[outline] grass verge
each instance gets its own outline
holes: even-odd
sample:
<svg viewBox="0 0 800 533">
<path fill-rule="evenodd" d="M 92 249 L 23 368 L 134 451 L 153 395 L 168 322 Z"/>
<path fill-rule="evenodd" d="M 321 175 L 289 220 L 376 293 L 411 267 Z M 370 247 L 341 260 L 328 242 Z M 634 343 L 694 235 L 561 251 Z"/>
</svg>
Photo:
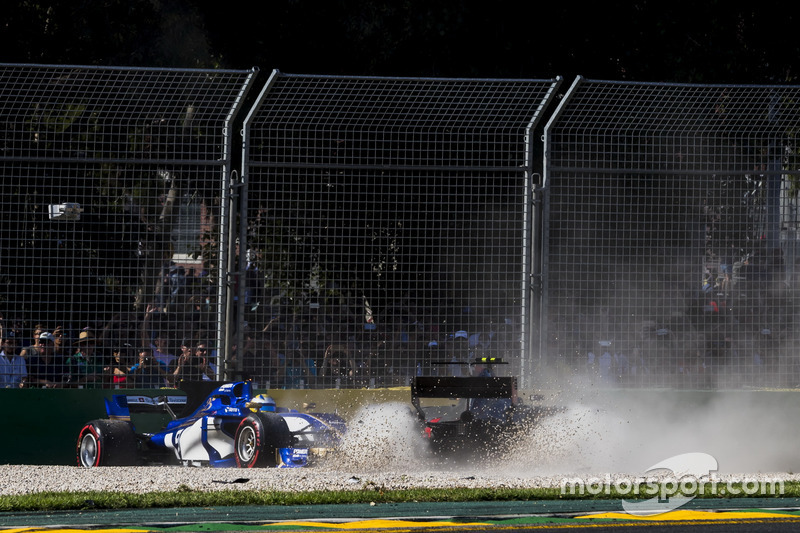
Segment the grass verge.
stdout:
<svg viewBox="0 0 800 533">
<path fill-rule="evenodd" d="M 46 492 L 24 495 L 0 496 L 0 512 L 155 508 L 287 505 L 429 502 L 502 501 L 518 501 L 576 499 L 618 499 L 635 500 L 631 491 L 621 492 L 613 488 L 598 494 L 584 493 L 564 494 L 560 488 L 544 489 L 440 489 L 384 490 L 377 486 L 371 486 L 360 490 L 345 491 L 289 492 L 232 490 L 205 492 L 195 491 L 188 488 L 172 492 L 155 492 L 143 494 L 135 494 L 120 492 Z M 780 491 L 769 494 L 753 494 L 749 487 L 735 484 L 728 486 L 738 490 L 738 494 L 729 493 L 723 497 L 739 498 L 754 497 L 800 497 L 800 482 L 785 482 Z M 691 494 L 699 498 L 722 498 L 721 494 L 699 491 Z M 642 486 L 638 496 L 644 500 L 654 494 L 651 487 Z M 666 490 L 671 497 L 676 495 L 670 487 L 659 486 L 659 490 Z"/>
</svg>

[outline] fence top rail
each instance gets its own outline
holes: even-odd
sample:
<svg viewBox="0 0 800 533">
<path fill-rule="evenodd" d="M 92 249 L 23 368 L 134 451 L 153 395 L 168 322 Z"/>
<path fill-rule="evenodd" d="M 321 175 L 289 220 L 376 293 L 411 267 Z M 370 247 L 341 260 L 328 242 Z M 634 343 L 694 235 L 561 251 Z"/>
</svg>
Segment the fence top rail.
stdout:
<svg viewBox="0 0 800 533">
<path fill-rule="evenodd" d="M 250 69 L 216 69 L 161 67 L 148 67 L 126 66 L 110 65 L 106 66 L 102 65 L 56 64 L 20 63 L 8 63 L 0 62 L 0 68 L 51 69 L 51 70 L 72 69 L 86 69 L 98 71 L 137 71 L 160 72 L 176 73 L 180 72 L 193 73 L 218 73 L 239 75 L 245 73 L 252 73 L 260 71 L 256 66 Z"/>
<path fill-rule="evenodd" d="M 252 116 L 254 129 L 275 129 L 314 128 L 318 129 L 355 128 L 430 130 L 444 131 L 450 128 L 476 129 L 483 128 L 526 128 L 561 79 L 542 80 L 411 78 L 325 76 L 284 74 L 276 71 L 262 94 L 257 112 Z"/>
<path fill-rule="evenodd" d="M 153 161 L 214 162 L 228 157 L 229 128 L 256 76 L 255 70 L 220 70 L 0 64 L 0 136 L 10 148 L 0 155 L 3 160 L 71 161 Z"/>
<path fill-rule="evenodd" d="M 188 117 L 193 123 L 203 125 L 223 122 L 229 117 L 231 109 L 241 97 L 244 87 L 255 74 L 254 70 L 218 70 L 48 65 L 0 64 L 0 115 L 8 122 L 29 120 L 36 115 L 74 120 L 80 116 L 95 123 L 114 121 L 141 124 L 165 124 L 186 123 Z"/>
<path fill-rule="evenodd" d="M 341 80 L 371 80 L 384 81 L 388 80 L 401 81 L 444 82 L 454 82 L 458 83 L 465 82 L 476 82 L 523 83 L 527 84 L 532 83 L 554 83 L 560 80 L 560 77 L 540 79 L 522 78 L 453 78 L 447 77 L 381 76 L 351 75 L 332 75 L 285 73 L 275 70 L 275 74 L 284 78 L 299 78 Z"/>
<path fill-rule="evenodd" d="M 287 75 L 274 70 L 244 123 L 250 143 L 243 160 L 254 165 L 267 164 L 282 166 L 419 169 L 439 168 L 524 170 L 530 165 L 529 154 L 533 136 L 529 134 L 538 122 L 561 80 L 524 80 L 345 77 Z"/>
<path fill-rule="evenodd" d="M 800 126 L 800 86 L 778 85 L 723 85 L 620 82 L 589 80 L 578 77 L 545 128 L 548 135 L 571 134 L 587 137 L 594 135 L 605 135 L 619 137 L 643 133 L 662 136 L 686 136 L 737 135 L 745 137 L 762 137 L 768 135 L 781 135 Z"/>
<path fill-rule="evenodd" d="M 670 82 L 654 82 L 615 80 L 606 80 L 586 78 L 578 75 L 576 79 L 579 83 L 612 86 L 629 86 L 662 88 L 669 87 L 680 88 L 738 88 L 757 89 L 792 88 L 800 90 L 800 85 L 784 84 L 740 84 L 708 83 L 692 83 Z"/>
</svg>

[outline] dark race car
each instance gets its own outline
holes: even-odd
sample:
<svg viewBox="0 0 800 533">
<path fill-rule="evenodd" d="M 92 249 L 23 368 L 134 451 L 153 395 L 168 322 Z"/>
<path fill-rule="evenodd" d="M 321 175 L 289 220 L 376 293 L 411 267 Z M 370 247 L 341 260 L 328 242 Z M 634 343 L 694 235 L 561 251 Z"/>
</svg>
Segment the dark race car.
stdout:
<svg viewBox="0 0 800 533">
<path fill-rule="evenodd" d="M 517 438 L 524 437 L 540 418 L 554 412 L 555 408 L 525 405 L 518 396 L 516 378 L 488 376 L 452 377 L 420 376 L 413 380 L 411 388 L 411 401 L 423 426 L 423 432 L 429 444 L 430 450 L 435 456 L 460 460 L 495 452 L 501 453 L 507 451 Z"/>
<path fill-rule="evenodd" d="M 222 467 L 301 467 L 313 463 L 314 459 L 336 449 L 346 428 L 344 420 L 335 414 L 321 413 L 305 413 L 277 407 L 268 399 L 264 402 L 254 401 L 250 382 L 182 382 L 181 387 L 187 395 L 150 397 L 141 395 L 115 395 L 105 403 L 109 418 L 88 422 L 80 432 L 77 443 L 77 463 L 83 467 L 152 464 L 175 464 Z M 173 418 L 162 430 L 152 433 L 137 433 L 130 414 L 144 412 L 167 412 Z M 181 415 L 175 415 L 173 407 L 182 406 Z"/>
</svg>

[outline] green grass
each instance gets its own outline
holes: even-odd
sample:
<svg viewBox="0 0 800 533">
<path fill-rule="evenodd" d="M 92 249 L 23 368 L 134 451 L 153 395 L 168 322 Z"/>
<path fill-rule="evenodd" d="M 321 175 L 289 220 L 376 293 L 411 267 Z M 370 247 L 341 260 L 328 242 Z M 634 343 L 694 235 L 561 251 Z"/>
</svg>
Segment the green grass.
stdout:
<svg viewBox="0 0 800 533">
<path fill-rule="evenodd" d="M 633 499 L 629 493 L 621 494 L 613 490 L 606 494 L 593 495 L 589 494 L 579 495 L 562 494 L 561 488 L 549 489 L 424 489 L 383 491 L 379 486 L 369 485 L 359 490 L 346 491 L 290 492 L 234 490 L 207 492 L 194 491 L 186 487 L 179 491 L 136 494 L 120 492 L 55 492 L 8 496 L 0 496 L 0 512 L 106 509 L 122 509 L 267 505 L 296 505 L 374 503 L 433 502 L 494 501 L 519 501 L 573 499 Z M 783 493 L 775 497 L 800 497 L 800 482 L 785 482 Z M 718 497 L 717 495 L 699 494 L 698 497 Z M 757 495 L 761 499 L 770 495 Z M 733 497 L 748 497 L 744 494 Z"/>
</svg>

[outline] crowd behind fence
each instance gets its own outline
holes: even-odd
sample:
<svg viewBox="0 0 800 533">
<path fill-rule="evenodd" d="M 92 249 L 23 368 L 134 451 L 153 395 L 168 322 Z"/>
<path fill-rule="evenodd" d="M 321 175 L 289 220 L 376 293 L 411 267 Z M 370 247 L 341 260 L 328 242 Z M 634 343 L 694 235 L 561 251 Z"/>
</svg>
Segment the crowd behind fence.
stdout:
<svg viewBox="0 0 800 533">
<path fill-rule="evenodd" d="M 183 379 L 216 380 L 221 374 L 220 366 L 237 369 L 229 379 L 250 379 L 258 386 L 266 388 L 372 388 L 407 384 L 417 375 L 469 375 L 469 362 L 481 357 L 497 357 L 509 362 L 519 350 L 520 331 L 509 318 L 499 321 L 467 314 L 458 323 L 469 329 L 445 330 L 431 322 L 398 320 L 386 323 L 365 322 L 358 311 L 348 314 L 330 313 L 322 309 L 305 315 L 276 316 L 260 331 L 244 327 L 242 350 L 235 342 L 226 358 L 215 348 L 213 322 L 208 322 L 205 327 L 194 318 L 180 323 L 165 321 L 169 314 L 151 306 L 139 321 L 133 315 L 116 317 L 99 328 L 36 324 L 31 329 L 12 319 L 1 319 L 3 359 L 0 363 L 0 387 L 57 388 L 149 388 L 174 387 Z M 4 358 L 16 353 L 16 358 Z"/>
<path fill-rule="evenodd" d="M 687 387 L 798 386 L 800 381 L 797 329 L 797 169 L 795 87 L 746 87 L 598 82 L 580 79 L 559 95 L 561 80 L 469 80 L 300 76 L 273 72 L 255 95 L 257 72 L 0 65 L 1 90 L 0 301 L 2 340 L 0 387 L 169 387 L 184 379 L 250 379 L 263 388 L 353 388 L 406 385 L 417 375 L 466 375 L 477 356 L 501 357 L 527 387 L 555 387 L 579 378 L 598 386 Z"/>
</svg>

